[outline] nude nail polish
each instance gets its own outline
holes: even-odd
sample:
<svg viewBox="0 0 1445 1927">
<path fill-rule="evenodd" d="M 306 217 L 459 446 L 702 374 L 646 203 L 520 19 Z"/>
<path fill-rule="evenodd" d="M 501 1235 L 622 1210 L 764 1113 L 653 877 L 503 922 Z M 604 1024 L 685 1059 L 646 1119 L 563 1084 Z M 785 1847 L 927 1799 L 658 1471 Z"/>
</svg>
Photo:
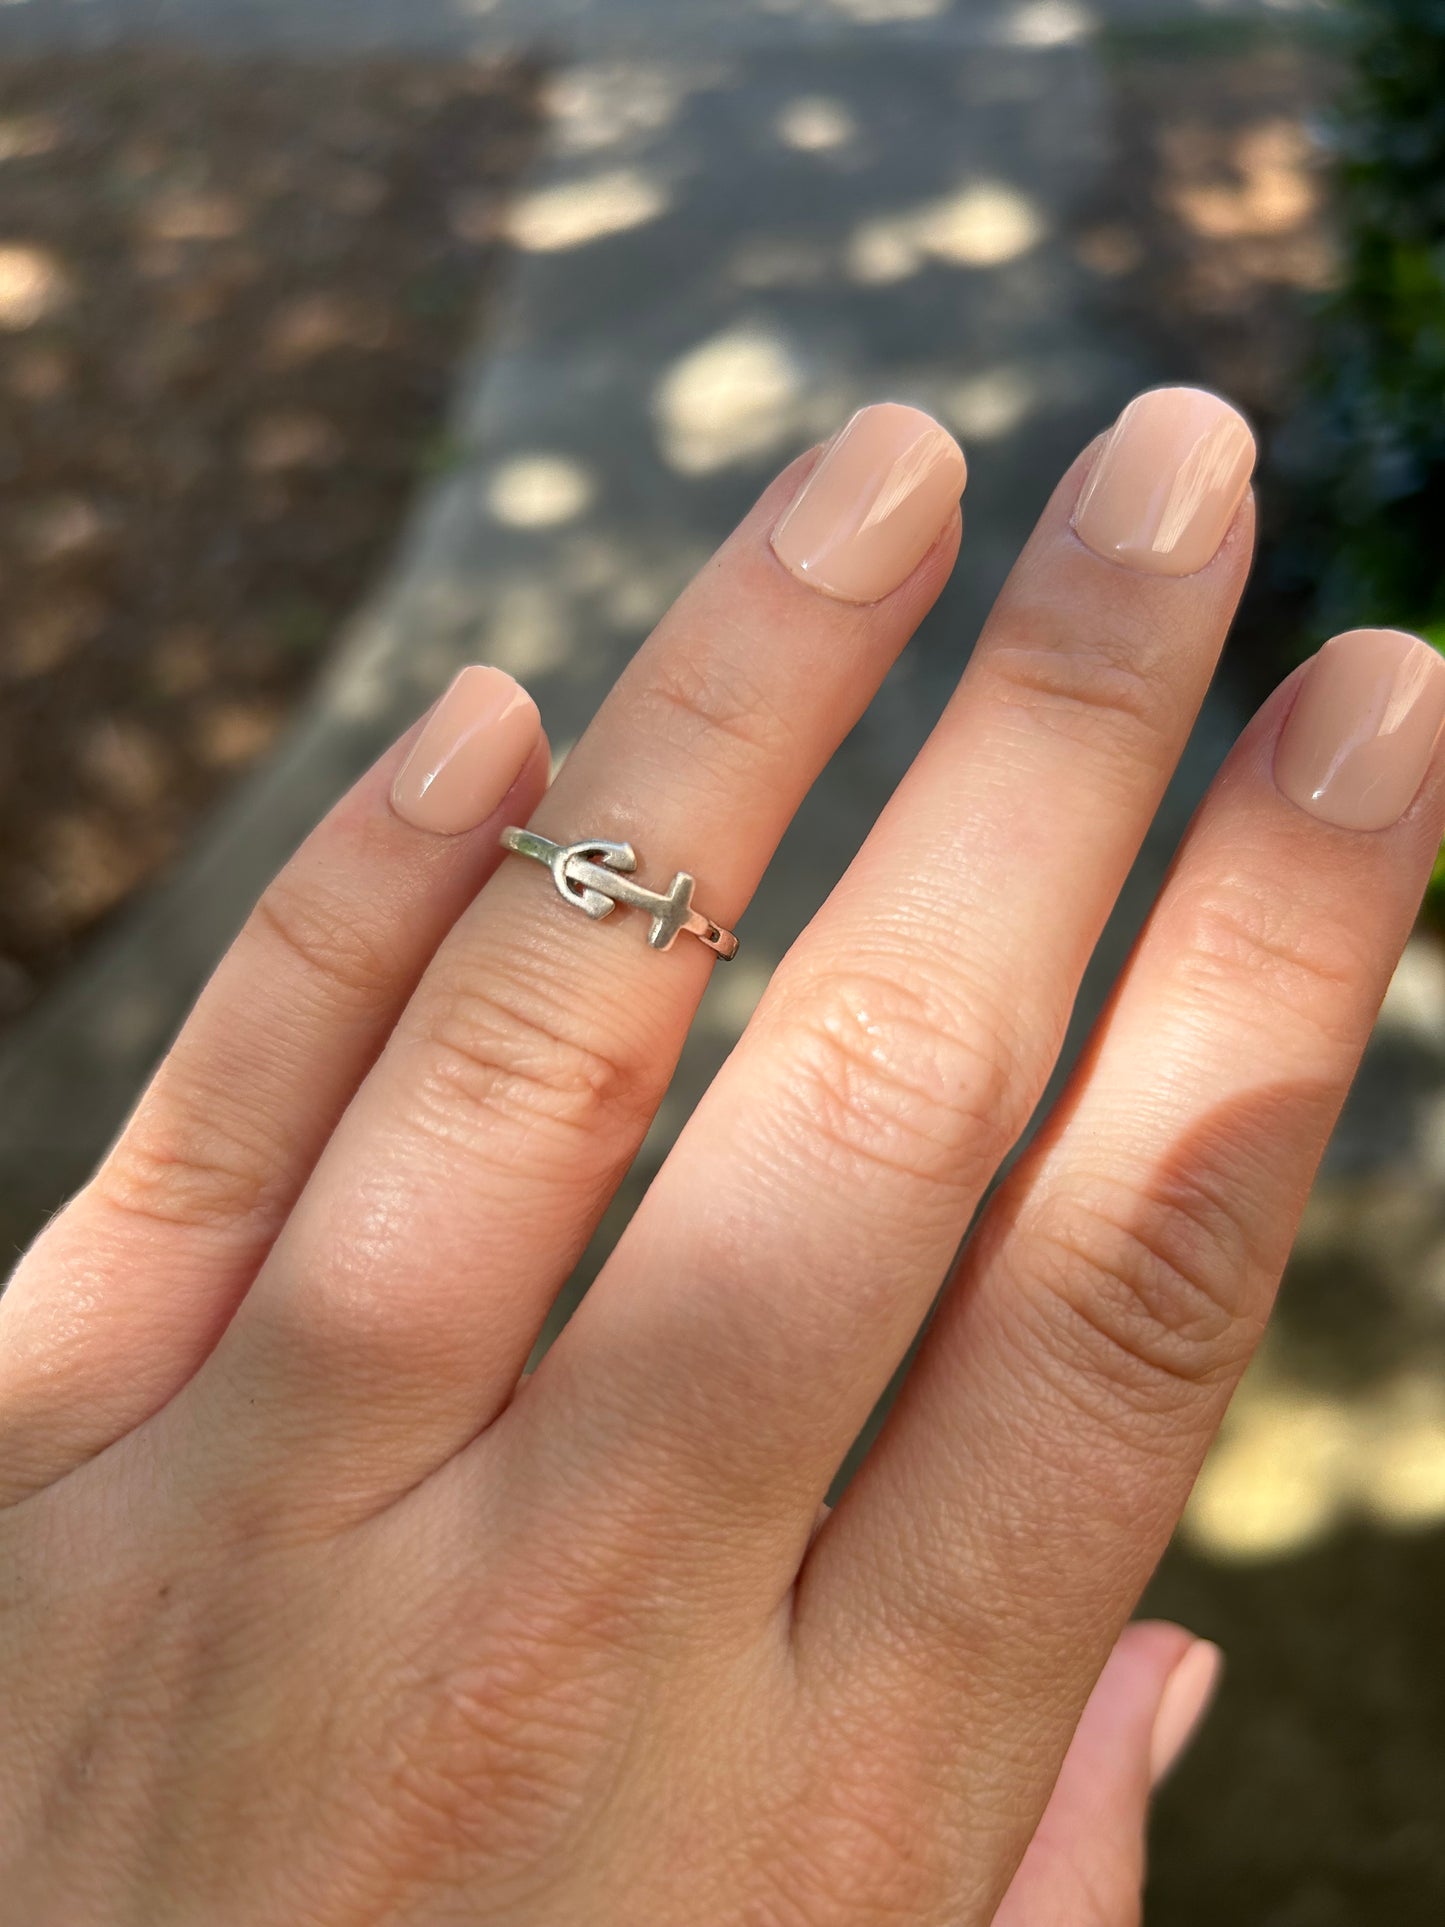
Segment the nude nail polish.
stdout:
<svg viewBox="0 0 1445 1927">
<path fill-rule="evenodd" d="M 1142 573 L 1179 577 L 1198 572 L 1217 554 L 1248 489 L 1256 458 L 1254 438 L 1243 418 L 1220 397 L 1199 389 L 1172 388 L 1149 391 L 1130 403 L 1111 430 L 1082 487 L 1072 520 L 1077 535 L 1095 553 Z"/>
<path fill-rule="evenodd" d="M 459 673 L 435 707 L 394 782 L 390 800 L 397 815 L 418 829 L 451 836 L 480 826 L 498 807 L 521 771 L 540 733 L 540 717 L 534 700 L 506 673 L 491 666 L 470 666 Z"/>
<path fill-rule="evenodd" d="M 1174 1767 L 1194 1737 L 1217 1692 L 1223 1668 L 1222 1649 L 1207 1640 L 1196 1639 L 1183 1655 L 1168 1678 L 1155 1715 L 1150 1744 L 1150 1784 L 1156 1787 Z"/>
<path fill-rule="evenodd" d="M 857 411 L 830 443 L 772 534 L 772 546 L 780 561 L 800 580 L 835 598 L 859 604 L 877 601 L 899 587 L 923 559 L 954 511 L 966 481 L 966 461 L 954 438 L 925 412 L 902 404 L 878 403 Z"/>
<path fill-rule="evenodd" d="M 1334 827 L 1363 831 L 1381 830 L 1396 822 L 1412 802 L 1426 774 L 1445 715 L 1445 660 L 1424 641 L 1398 630 L 1364 629 L 1343 633 L 1325 644 L 1309 665 L 1277 746 L 1274 770 L 1277 787 L 1294 803 Z"/>
</svg>

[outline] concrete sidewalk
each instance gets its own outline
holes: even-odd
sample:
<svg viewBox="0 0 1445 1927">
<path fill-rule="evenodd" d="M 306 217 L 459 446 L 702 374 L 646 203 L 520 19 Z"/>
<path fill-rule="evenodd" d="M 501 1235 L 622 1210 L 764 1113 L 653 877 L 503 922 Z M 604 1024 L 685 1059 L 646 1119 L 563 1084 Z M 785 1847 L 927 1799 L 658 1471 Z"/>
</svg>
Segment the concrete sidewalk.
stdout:
<svg viewBox="0 0 1445 1927">
<path fill-rule="evenodd" d="M 408 49 L 449 54 L 546 41 L 574 60 L 599 55 L 755 51 L 765 47 L 914 44 L 939 52 L 1008 47 L 1041 47 L 1085 40 L 1102 27 L 1297 19 L 1329 11 L 1328 0 L 0 0 L 0 45 L 101 45 L 142 36 L 191 37 L 213 46 L 248 51 Z"/>
<path fill-rule="evenodd" d="M 881 25 L 850 27 L 849 7 L 808 0 L 789 15 L 764 4 L 676 8 L 684 33 L 662 37 L 655 0 L 567 8 L 560 0 L 508 0 L 476 21 L 491 35 L 572 23 L 573 51 L 555 74 L 551 145 L 514 216 L 515 263 L 498 333 L 459 376 L 450 468 L 419 500 L 393 569 L 362 609 L 285 746 L 239 793 L 170 884 L 148 897 L 0 1048 L 0 1157 L 15 1231 L 87 1172 L 249 901 L 333 796 L 439 689 L 457 664 L 483 656 L 514 671 L 536 690 L 555 743 L 571 741 L 651 622 L 780 465 L 866 399 L 890 395 L 931 408 L 960 433 L 972 459 L 965 550 L 955 580 L 887 689 L 802 813 L 745 925 L 745 956 L 718 979 L 642 1173 L 732 1039 L 776 960 L 865 833 L 954 682 L 985 610 L 1058 473 L 1133 390 L 1169 375 L 1094 312 L 1094 281 L 1070 246 L 1079 212 L 1111 154 L 1090 14 L 1071 4 L 945 9 L 868 0 Z M 169 7 L 28 0 L 0 9 L 0 35 L 126 31 L 132 20 L 229 31 L 243 20 L 256 46 L 275 10 L 190 0 Z M 1085 1005 L 1095 1008 L 1145 896 L 1236 722 L 1215 701 L 1160 817 L 1133 897 L 1104 948 Z M 456 6 L 291 9 L 289 26 L 361 36 L 363 20 L 456 29 Z M 724 52 L 695 45 L 702 24 L 726 25 Z"/>
</svg>

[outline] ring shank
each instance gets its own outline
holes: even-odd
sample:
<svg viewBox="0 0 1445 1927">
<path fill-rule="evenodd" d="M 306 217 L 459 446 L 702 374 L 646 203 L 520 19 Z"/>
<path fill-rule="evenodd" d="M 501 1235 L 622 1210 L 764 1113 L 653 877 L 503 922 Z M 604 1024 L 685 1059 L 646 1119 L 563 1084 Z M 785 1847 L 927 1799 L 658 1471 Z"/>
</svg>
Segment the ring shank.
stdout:
<svg viewBox="0 0 1445 1927">
<path fill-rule="evenodd" d="M 722 928 L 698 912 L 695 912 L 684 927 L 723 961 L 730 961 L 736 956 L 740 942 L 734 933 Z"/>
<path fill-rule="evenodd" d="M 549 867 L 564 845 L 560 846 L 524 827 L 510 826 L 503 829 L 499 840 L 508 851 L 528 857 Z"/>
<path fill-rule="evenodd" d="M 655 948 L 667 950 L 683 930 L 691 934 L 722 960 L 729 961 L 738 954 L 738 937 L 692 906 L 693 878 L 680 871 L 667 893 L 653 891 L 638 883 L 632 874 L 638 861 L 631 845 L 585 839 L 569 844 L 556 843 L 525 827 L 507 825 L 499 836 L 504 849 L 544 865 L 550 872 L 563 900 L 595 917 L 606 914 L 617 904 L 640 909 L 652 917 L 648 941 Z"/>
</svg>

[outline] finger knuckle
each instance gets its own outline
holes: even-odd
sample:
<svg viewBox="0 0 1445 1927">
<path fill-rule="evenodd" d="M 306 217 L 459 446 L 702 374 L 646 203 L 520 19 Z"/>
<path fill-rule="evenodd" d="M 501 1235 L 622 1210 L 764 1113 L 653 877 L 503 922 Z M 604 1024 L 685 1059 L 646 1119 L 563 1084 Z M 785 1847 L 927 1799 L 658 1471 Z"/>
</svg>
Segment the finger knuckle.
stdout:
<svg viewBox="0 0 1445 1927">
<path fill-rule="evenodd" d="M 832 1927 L 914 1927 L 917 1922 L 939 1918 L 936 1909 L 946 1888 L 936 1854 L 918 1849 L 919 1808 L 902 1815 L 890 1801 L 888 1811 L 871 1815 L 862 1809 L 802 1827 L 772 1864 L 759 1869 L 759 1884 L 767 1884 L 767 1912 L 759 1916 L 781 1927 L 807 1927 L 824 1920 Z M 911 1839 L 915 1851 L 904 1848 Z"/>
<path fill-rule="evenodd" d="M 492 1874 L 505 1864 L 533 1876 L 551 1864 L 576 1812 L 612 1774 L 635 1723 L 638 1670 L 632 1658 L 608 1644 L 606 1614 L 592 1594 L 516 1575 L 508 1597 L 494 1587 L 460 1588 L 451 1604 L 458 1622 L 433 1629 L 429 1649 L 414 1656 L 386 1751 L 387 1808 L 424 1839 L 467 1840 L 483 1848 Z"/>
<path fill-rule="evenodd" d="M 1021 1125 L 1028 1077 L 1019 1066 L 1010 1031 L 976 1004 L 967 1010 L 932 986 L 915 964 L 912 972 L 862 965 L 825 972 L 776 1000 L 770 1022 L 783 1043 L 777 1059 L 775 1127 L 846 1179 L 886 1172 L 949 1192 L 970 1191 Z"/>
<path fill-rule="evenodd" d="M 768 1917 L 791 1924 L 824 1920 L 841 1923 L 908 1923 L 941 1918 L 941 1906 L 959 1907 L 959 1858 L 963 1848 L 941 1780 L 914 1736 L 898 1736 L 890 1709 L 864 1734 L 857 1716 L 835 1716 L 823 1725 L 812 1770 L 805 1772 L 793 1803 L 780 1809 L 776 1830 L 758 1864 L 776 1899 Z"/>
<path fill-rule="evenodd" d="M 1084 636 L 1073 613 L 1066 623 L 1059 611 L 1035 610 L 1014 618 L 1008 634 L 992 642 L 980 660 L 994 698 L 1025 711 L 1029 722 L 1118 757 L 1121 752 L 1133 760 L 1162 753 L 1173 734 L 1175 715 L 1171 686 L 1152 670 L 1155 649 L 1124 627 L 1101 625 Z"/>
<path fill-rule="evenodd" d="M 544 1860 L 575 1797 L 579 1770 L 593 1740 L 594 1710 L 587 1696 L 537 1679 L 531 1650 L 520 1660 L 493 1645 L 486 1658 L 431 1684 L 426 1692 L 426 1716 L 416 1730 L 398 1735 L 391 1752 L 387 1802 L 394 1813 L 408 1814 L 421 1832 L 452 1840 L 478 1826 L 486 1828 L 491 1855 L 499 1859 L 511 1852 L 521 1862 Z"/>
<path fill-rule="evenodd" d="M 1355 1002 L 1351 994 L 1367 975 L 1366 936 L 1317 904 L 1281 890 L 1277 878 L 1241 871 L 1181 892 L 1172 911 L 1180 974 L 1186 989 L 1211 1007 L 1252 1014 L 1274 1023 L 1282 1010 L 1333 1039 L 1347 1030 Z"/>
<path fill-rule="evenodd" d="M 640 680 L 635 696 L 635 712 L 650 738 L 690 757 L 723 743 L 734 753 L 729 761 L 766 762 L 774 760 L 795 733 L 766 684 L 717 647 L 707 650 L 672 648 L 662 652 Z"/>
<path fill-rule="evenodd" d="M 535 982 L 523 985 L 489 967 L 485 972 L 455 973 L 436 998 L 424 1035 L 426 1069 L 419 1088 L 423 1116 L 447 1134 L 473 1128 L 479 1116 L 508 1121 L 526 1134 L 548 1127 L 570 1138 L 635 1127 L 646 1121 L 655 1102 L 654 1080 L 644 1053 L 631 1050 L 615 1029 L 605 1040 L 599 1023 L 585 1011 L 566 1009 Z"/>
<path fill-rule="evenodd" d="M 96 1174 L 89 1193 L 123 1217 L 194 1231 L 227 1229 L 270 1211 L 277 1174 L 272 1153 L 226 1120 L 219 1105 L 169 1092 L 157 1093 Z"/>
<path fill-rule="evenodd" d="M 255 905 L 250 934 L 255 941 L 278 952 L 299 970 L 302 981 L 311 984 L 329 1001 L 369 1003 L 390 991 L 399 972 L 395 947 L 382 940 L 365 914 L 365 906 L 339 897 L 312 878 L 303 883 L 283 871 L 267 888 Z"/>
<path fill-rule="evenodd" d="M 1179 1391 L 1227 1384 L 1241 1368 L 1258 1334 L 1252 1299 L 1257 1267 L 1239 1219 L 1205 1181 L 1180 1176 L 1151 1190 L 1139 1190 L 1112 1178 L 1098 1177 L 1048 1201 L 1031 1224 L 1018 1261 L 1026 1284 L 1025 1302 L 1042 1303 L 1050 1326 L 1047 1352 L 1072 1382 L 1149 1409 L 1177 1403 Z"/>
</svg>

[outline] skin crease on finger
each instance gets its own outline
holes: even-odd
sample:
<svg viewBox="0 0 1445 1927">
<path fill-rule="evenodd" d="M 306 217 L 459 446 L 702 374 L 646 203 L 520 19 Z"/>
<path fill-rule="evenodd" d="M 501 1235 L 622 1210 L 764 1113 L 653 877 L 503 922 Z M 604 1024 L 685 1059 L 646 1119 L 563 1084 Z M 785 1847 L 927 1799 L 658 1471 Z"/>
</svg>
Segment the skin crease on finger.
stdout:
<svg viewBox="0 0 1445 1927">
<path fill-rule="evenodd" d="M 1217 551 L 1210 567 L 1181 578 L 1117 565 L 1115 532 L 1142 546 L 1152 493 L 1129 488 L 1104 518 L 1094 480 L 1109 443 L 1097 443 L 1062 481 L 994 608 L 955 697 L 851 868 L 773 978 L 740 1048 L 715 1080 L 601 1277 L 539 1371 L 539 1391 L 566 1375 L 565 1404 L 589 1412 L 611 1477 L 633 1438 L 645 1457 L 647 1424 L 667 1434 L 676 1387 L 686 1388 L 698 1454 L 670 1439 L 681 1507 L 688 1472 L 716 1504 L 720 1437 L 739 1490 L 735 1562 L 756 1554 L 772 1571 L 757 1584 L 785 1589 L 795 1561 L 778 1512 L 808 1518 L 920 1323 L 985 1184 L 1034 1109 L 1058 1050 L 1084 967 L 1200 703 L 1247 567 L 1252 517 L 1236 461 L 1233 522 L 1212 516 Z M 1196 417 L 1241 432 L 1234 410 L 1186 391 L 1143 413 L 1151 465 L 1165 430 Z M 535 1405 L 534 1452 L 574 1434 Z M 1069 519 L 1080 497 L 1092 502 L 1096 549 L 1077 540 Z M 672 1317 L 672 1278 L 690 1277 L 688 1320 Z M 828 1213 L 799 1237 L 812 1198 L 828 1200 Z M 1183 436 L 1184 466 L 1198 437 Z"/>
<path fill-rule="evenodd" d="M 86 1189 L 42 1234 L 0 1302 L 0 1504 L 37 1488 L 143 1421 L 191 1378 L 249 1284 L 356 1085 L 441 937 L 496 864 L 500 813 L 528 815 L 546 788 L 548 750 L 531 704 L 507 703 L 504 736 L 481 768 L 473 741 L 473 813 L 483 818 L 475 833 L 415 838 L 386 801 L 398 761 L 394 750 L 363 777 L 274 882 L 214 977 L 126 1132 Z M 105 1293 L 103 1281 L 114 1274 L 129 1278 L 124 1293 Z M 398 746 L 409 758 L 417 730 Z"/>
<path fill-rule="evenodd" d="M 657 1658 L 675 1644 L 665 1619 L 632 1596 L 643 1558 L 619 1576 L 535 1531 L 542 1507 L 526 1508 L 519 1550 L 512 1509 L 471 1494 L 440 1540 L 421 1502 L 346 1538 L 314 1524 L 309 1493 L 280 1507 L 273 1484 L 242 1493 L 196 1490 L 201 1459 L 218 1455 L 214 1423 L 153 1479 L 162 1427 L 148 1427 L 11 1513 L 12 1522 L 62 1520 L 54 1567 L 29 1544 L 1 1641 L 16 1656 L 45 1641 L 59 1668 L 27 1673 L 15 1692 L 15 1730 L 34 1739 L 0 1766 L 17 1775 L 0 1860 L 8 1870 L 29 1830 L 48 1842 L 15 1879 L 28 1919 L 42 1920 L 53 1891 L 61 1908 L 97 1922 L 131 1904 L 143 1919 L 182 1918 L 443 1918 L 435 1885 L 453 1886 L 465 1866 L 490 1900 L 466 1903 L 465 1916 L 560 1919 L 570 1848 L 656 1691 Z M 673 623 L 675 640 L 710 622 L 715 650 L 787 630 L 805 758 L 794 732 L 780 798 L 753 782 L 737 792 L 749 826 L 786 817 L 786 798 L 847 725 L 942 582 L 958 536 L 957 505 L 938 485 L 963 464 L 944 432 L 912 411 L 888 409 L 877 433 L 847 435 L 850 514 L 872 463 L 909 487 L 889 486 L 890 525 L 927 483 L 927 517 L 906 542 L 882 539 L 876 516 L 845 580 L 838 543 L 827 549 L 827 581 L 802 581 L 767 548 L 779 487 Z M 667 733 L 638 741 L 638 784 L 686 746 L 688 776 L 711 778 L 697 735 L 718 692 L 671 669 L 668 708 L 644 675 L 627 729 L 660 716 Z M 432 720 L 397 780 L 394 808 L 445 833 L 455 828 L 450 782 L 444 824 L 434 818 L 439 786 L 456 757 Z M 617 1863 L 617 1918 L 631 1917 L 620 1896 L 639 1889 L 660 1837 L 655 1826 L 629 1826 L 593 1871 L 578 1916 L 599 1917 L 609 1862 Z M 687 953 L 662 961 L 627 949 L 614 966 L 682 996 L 703 977 Z M 92 1544 L 108 1555 L 92 1561 L 83 1602 L 66 1587 L 62 1546 Z M 117 1476 L 125 1465 L 144 1528 L 116 1543 Z M 578 969 L 607 957 L 565 914 L 556 927 Z M 748 1752 L 778 1754 L 777 1706 L 759 1704 Z M 516 884 L 527 930 L 556 916 L 529 876 Z M 647 1773 L 622 1814 L 675 1802 Z M 717 1682 L 718 1727 L 736 1727 L 737 1679 Z M 489 1525 L 486 1573 L 457 1563 Z M 646 1750 L 668 1778 L 682 1734 Z M 324 1488 L 319 1452 L 285 1453 Z M 106 1835 L 112 1856 L 75 1853 L 75 1840 Z M 881 567 L 903 577 L 875 607 L 848 598 L 888 589 Z M 818 465 L 801 460 L 782 482 L 795 492 Z M 368 1400 L 365 1433 L 374 1442 L 384 1410 Z M 821 554 L 811 537 L 797 557 L 805 572 Z M 739 864 L 759 861 L 740 836 L 733 850 Z M 705 1810 L 701 1788 L 675 1810 Z"/>
<path fill-rule="evenodd" d="M 800 1363 L 782 1321 L 810 1266 L 834 1293 L 888 1259 L 847 1214 L 858 1200 L 815 1186 L 811 1202 L 792 1201 L 780 1161 L 766 1202 L 787 1224 L 757 1275 L 776 1301 L 711 1360 L 711 1372 L 679 1369 L 687 1344 L 722 1312 L 707 1255 L 656 1263 L 667 1290 L 595 1301 L 597 1316 L 623 1309 L 608 1348 L 559 1347 L 490 1428 L 365 1514 L 306 1500 L 305 1475 L 347 1477 L 294 1431 L 243 1482 L 227 1468 L 225 1431 L 150 1424 L 0 1514 L 0 1924 L 17 1927 L 986 1927 L 1019 1860 L 1006 1927 L 1131 1927 L 1151 1775 L 1198 1716 L 1217 1666 L 1177 1627 L 1119 1632 L 1258 1319 L 1445 814 L 1445 776 L 1429 757 L 1436 674 L 1407 642 L 1339 640 L 1307 705 L 1265 710 L 1208 803 L 1077 1088 L 1034 1166 L 1054 1187 L 1013 1192 L 1018 1221 L 1039 1245 L 984 1245 L 997 1255 L 941 1310 L 907 1397 L 839 1511 L 819 1526 L 807 1438 L 763 1389 L 819 1399 L 818 1438 L 889 1368 L 892 1337 L 835 1321 L 834 1351 Z M 1222 623 L 1229 598 L 1168 558 L 1193 559 L 1190 503 L 1217 504 L 1238 483 L 1239 444 L 1220 404 L 1189 391 L 1150 403 L 1128 419 L 1135 448 L 1185 445 L 1179 486 L 1144 488 L 1113 445 L 1112 469 L 1087 498 L 1091 544 L 1054 527 L 1055 599 L 1090 642 L 1101 597 L 1138 609 L 1187 605 Z M 1049 1202 L 1078 1178 L 1079 1118 L 1146 1203 L 1162 1162 L 1207 1126 L 1203 1144 L 1250 1258 L 1250 1302 L 1231 1301 L 1199 1265 L 1137 1269 L 1144 1241 L 1087 1251 L 1064 1273 L 1023 1261 L 1042 1250 Z M 1129 687 L 1116 657 L 1036 657 L 1009 688 L 1012 756 L 1109 767 L 1093 747 L 1091 666 Z M 873 588 L 880 546 L 848 548 L 793 522 L 792 578 L 819 569 L 820 600 L 780 606 L 821 622 L 824 597 L 856 640 L 865 621 L 839 592 Z M 456 747 L 475 713 L 436 734 L 396 806 L 457 820 Z M 727 1197 L 736 1146 L 724 1136 L 690 1185 L 695 1210 Z M 408 1407 L 383 1386 L 352 1415 L 358 1455 Z M 1262 1144 L 1240 1104 L 1313 1082 Z M 461 1325 L 439 1395 L 485 1362 L 486 1327 Z M 510 872 L 495 900 L 566 918 L 541 879 Z M 851 526 L 874 529 L 857 505 L 856 438 L 833 471 Z M 1147 768 L 1132 806 L 1117 778 L 1118 849 L 1155 783 Z M 888 473 L 916 474 L 920 432 L 906 422 Z M 1026 686 L 1046 714 L 1039 742 L 1011 699 Z M 1370 831 L 1349 825 L 1398 798 L 1399 821 Z M 850 1384 L 842 1347 L 861 1336 L 867 1361 Z M 1332 752 L 1324 740 L 1344 708 L 1354 734 Z M 1205 1304 L 1223 1322 L 1201 1332 L 1180 1314 Z M 743 1423 L 728 1431 L 726 1393 L 741 1386 Z M 558 923 L 559 945 L 605 933 Z M 1237 1184 L 1251 1151 L 1268 1183 Z M 772 565 L 760 546 L 746 564 L 759 581 Z M 985 1439 L 967 1427 L 985 1410 L 997 1421 Z"/>
<path fill-rule="evenodd" d="M 401 1493 L 484 1429 L 509 1400 L 543 1321 L 652 1121 L 712 966 L 708 951 L 686 935 L 661 959 L 625 911 L 594 924 L 564 902 L 532 863 L 508 861 L 453 927 L 360 1089 L 212 1360 L 165 1416 L 178 1457 L 193 1459 L 192 1440 L 224 1434 L 234 1462 L 213 1461 L 221 1479 L 283 1483 L 297 1435 L 307 1440 L 301 1500 L 329 1486 L 339 1506 L 360 1514 Z M 529 828 L 565 843 L 586 830 L 630 843 L 661 879 L 705 858 L 706 908 L 726 926 L 734 923 L 810 781 L 852 726 L 946 578 L 959 539 L 963 454 L 921 411 L 885 404 L 861 411 L 821 454 L 792 463 L 654 629 L 566 760 Z M 821 489 L 846 529 L 861 524 L 862 552 L 833 545 L 827 583 L 782 562 L 768 538 Z"/>
</svg>

